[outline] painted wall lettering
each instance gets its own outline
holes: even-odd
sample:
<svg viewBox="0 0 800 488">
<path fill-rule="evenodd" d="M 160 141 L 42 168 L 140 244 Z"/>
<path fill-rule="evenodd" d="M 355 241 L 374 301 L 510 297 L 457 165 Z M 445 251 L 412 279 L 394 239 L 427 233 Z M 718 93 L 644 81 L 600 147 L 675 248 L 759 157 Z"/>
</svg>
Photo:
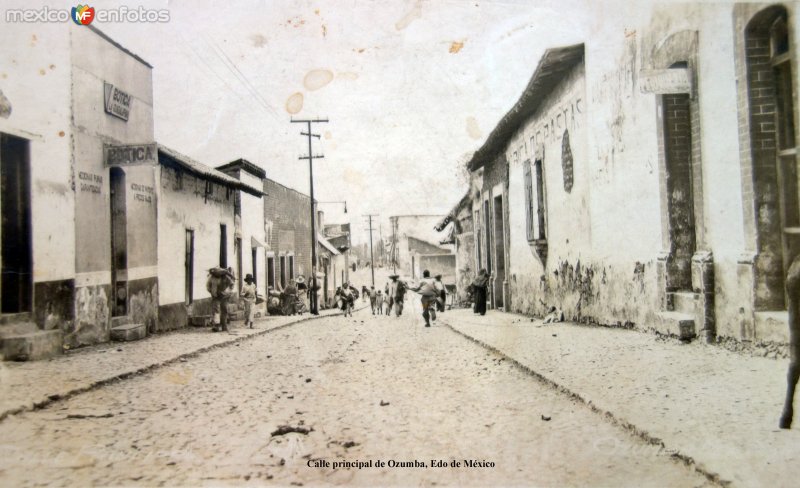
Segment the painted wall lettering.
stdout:
<svg viewBox="0 0 800 488">
<path fill-rule="evenodd" d="M 131 183 L 130 187 L 133 192 L 133 200 L 148 203 L 152 203 L 153 187 L 139 184 L 135 183 Z"/>
<path fill-rule="evenodd" d="M 98 194 L 101 193 L 101 186 L 104 178 L 100 175 L 82 171 L 78 173 L 78 178 L 80 182 L 79 188 L 81 192 L 92 193 Z"/>
</svg>

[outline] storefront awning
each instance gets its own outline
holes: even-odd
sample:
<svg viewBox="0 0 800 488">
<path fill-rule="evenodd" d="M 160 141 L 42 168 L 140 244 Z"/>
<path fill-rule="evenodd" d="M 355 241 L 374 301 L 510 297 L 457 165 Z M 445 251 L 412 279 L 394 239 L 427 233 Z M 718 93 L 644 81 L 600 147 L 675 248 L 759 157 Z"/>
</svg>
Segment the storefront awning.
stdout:
<svg viewBox="0 0 800 488">
<path fill-rule="evenodd" d="M 261 247 L 267 249 L 269 248 L 269 246 L 263 242 L 252 236 L 251 237 L 251 247 Z"/>
<path fill-rule="evenodd" d="M 334 256 L 341 254 L 328 240 L 321 235 L 317 233 L 317 239 L 320 244 Z"/>
</svg>

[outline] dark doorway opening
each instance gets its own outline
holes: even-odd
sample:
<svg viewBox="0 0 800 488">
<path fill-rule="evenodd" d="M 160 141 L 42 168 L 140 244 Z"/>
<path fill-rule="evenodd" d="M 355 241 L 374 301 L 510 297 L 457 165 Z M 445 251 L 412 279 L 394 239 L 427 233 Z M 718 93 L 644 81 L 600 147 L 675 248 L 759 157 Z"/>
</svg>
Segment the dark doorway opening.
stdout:
<svg viewBox="0 0 800 488">
<path fill-rule="evenodd" d="M 504 220 L 503 216 L 504 212 L 503 200 L 502 196 L 496 196 L 493 203 L 494 217 L 494 235 L 493 239 L 494 243 L 495 265 L 494 296 L 494 307 L 499 308 L 504 307 L 504 303 L 503 284 L 506 278 L 505 262 L 504 231 Z"/>
<path fill-rule="evenodd" d="M 688 94 L 663 95 L 662 101 L 664 141 L 666 166 L 666 183 L 670 257 L 667 267 L 667 291 L 688 291 L 692 290 L 691 275 L 691 261 L 696 249 L 696 230 L 692 175 L 692 131 L 690 99 Z"/>
<path fill-rule="evenodd" d="M 13 313 L 30 312 L 32 307 L 32 295 L 33 281 L 32 268 L 33 264 L 32 255 L 30 182 L 30 156 L 29 141 L 5 134 L 0 134 L 0 189 L 2 216 L 2 229 L 0 230 L 2 239 L 2 281 L 0 285 L 0 291 L 2 295 L 2 313 Z"/>
<path fill-rule="evenodd" d="M 252 269 L 253 283 L 257 285 L 257 249 L 256 247 L 251 247 L 251 261 L 252 265 L 251 267 Z"/>
<path fill-rule="evenodd" d="M 126 207 L 126 176 L 123 169 L 114 166 L 109 172 L 111 199 L 110 197 L 111 211 L 111 248 L 112 256 L 111 278 L 114 291 L 112 317 L 126 316 L 127 312 L 127 230 Z"/>
<path fill-rule="evenodd" d="M 220 224 L 220 234 L 219 257 L 219 266 L 222 268 L 227 268 L 227 226 L 224 224 Z"/>
<path fill-rule="evenodd" d="M 267 284 L 269 289 L 275 289 L 275 257 L 267 257 Z"/>
<path fill-rule="evenodd" d="M 187 228 L 185 236 L 185 297 L 187 305 L 193 303 L 193 283 L 194 275 L 193 277 L 194 261 L 194 231 Z"/>
</svg>

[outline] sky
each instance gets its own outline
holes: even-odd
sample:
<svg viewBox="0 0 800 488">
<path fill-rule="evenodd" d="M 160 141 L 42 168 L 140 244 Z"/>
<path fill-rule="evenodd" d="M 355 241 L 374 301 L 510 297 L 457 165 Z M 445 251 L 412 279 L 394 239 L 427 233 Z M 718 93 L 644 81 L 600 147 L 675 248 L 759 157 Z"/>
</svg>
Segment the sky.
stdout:
<svg viewBox="0 0 800 488">
<path fill-rule="evenodd" d="M 88 4 L 97 9 L 124 6 L 169 10 L 168 23 L 92 23 L 153 66 L 155 140 L 213 167 L 242 157 L 265 169 L 268 177 L 305 193 L 309 190 L 308 162 L 297 158 L 307 152 L 307 139 L 299 133 L 305 129 L 290 118 L 327 118 L 329 123 L 315 125 L 314 153 L 325 157 L 314 161 L 315 198 L 320 202 L 347 201 L 347 215 L 341 203 L 319 204 L 329 223 L 351 222 L 356 244 L 367 240 L 364 214 L 377 214 L 385 229 L 390 215 L 445 214 L 458 202 L 468 186 L 465 163 L 523 91 L 545 49 L 586 41 L 588 29 L 605 15 L 617 15 L 624 2 L 577 0 L 446 0 L 232 1 L 228 2 L 145 0 L 137 2 L 99 1 Z M 26 9 L 41 5 L 64 8 L 62 1 L 23 1 Z"/>
<path fill-rule="evenodd" d="M 291 118 L 327 118 L 329 123 L 315 125 L 314 153 L 325 157 L 314 162 L 315 196 L 319 201 L 347 201 L 347 215 L 342 204 L 320 204 L 327 222 L 352 222 L 355 243 L 366 241 L 364 214 L 378 214 L 386 229 L 390 215 L 447 213 L 468 187 L 464 164 L 521 93 L 546 47 L 580 42 L 581 2 L 483 1 L 344 1 L 142 2 L 143 7 L 170 9 L 169 23 L 109 23 L 96 26 L 153 65 L 155 128 L 156 140 L 213 167 L 243 157 L 265 169 L 269 178 L 307 193 L 309 189 L 308 162 L 297 158 L 307 152 L 307 139 L 300 135 L 302 125 L 289 123 Z M 125 2 L 94 2 L 94 8 L 108 8 Z"/>
</svg>

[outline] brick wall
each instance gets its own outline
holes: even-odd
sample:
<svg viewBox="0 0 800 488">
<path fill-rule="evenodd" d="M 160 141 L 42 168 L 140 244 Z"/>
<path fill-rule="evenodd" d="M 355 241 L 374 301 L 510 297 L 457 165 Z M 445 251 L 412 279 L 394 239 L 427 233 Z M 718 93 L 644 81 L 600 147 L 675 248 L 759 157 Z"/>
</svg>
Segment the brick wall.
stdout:
<svg viewBox="0 0 800 488">
<path fill-rule="evenodd" d="M 774 82 L 770 58 L 769 26 L 773 17 L 771 7 L 758 13 L 751 8 L 739 7 L 736 11 L 737 22 L 736 47 L 739 79 L 738 89 L 740 139 L 744 204 L 748 237 L 757 254 L 754 261 L 754 306 L 756 310 L 784 310 L 783 275 L 783 258 L 776 159 L 775 104 Z"/>
<path fill-rule="evenodd" d="M 268 252 L 274 252 L 276 281 L 280 283 L 281 269 L 279 256 L 294 254 L 294 261 L 295 275 L 302 274 L 308 278 L 311 273 L 311 241 L 310 206 L 310 198 L 306 195 L 271 180 L 264 179 L 264 190 L 266 194 L 264 202 L 264 215 L 267 229 L 267 236 Z M 288 258 L 285 265 L 288 268 Z"/>
</svg>

